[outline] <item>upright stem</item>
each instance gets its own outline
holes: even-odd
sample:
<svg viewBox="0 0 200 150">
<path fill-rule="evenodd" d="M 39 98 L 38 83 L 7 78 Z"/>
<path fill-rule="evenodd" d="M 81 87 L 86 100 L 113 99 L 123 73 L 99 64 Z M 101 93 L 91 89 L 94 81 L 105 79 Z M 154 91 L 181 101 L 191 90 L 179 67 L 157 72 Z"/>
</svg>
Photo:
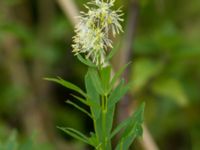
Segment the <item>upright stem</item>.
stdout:
<svg viewBox="0 0 200 150">
<path fill-rule="evenodd" d="M 103 95 L 102 98 L 102 127 L 103 137 L 102 141 L 103 139 L 102 144 L 103 149 L 107 148 L 106 147 L 106 139 L 105 141 L 106 135 L 106 118 L 105 105 L 105 100 Z"/>
<path fill-rule="evenodd" d="M 105 96 L 102 96 L 102 125 L 103 137 L 102 146 L 103 150 L 110 150 L 111 148 L 111 144 L 110 139 L 109 141 L 107 136 L 106 129 L 107 127 L 106 126 L 107 122 L 106 124 L 107 109 L 107 95 L 103 95 Z"/>
</svg>

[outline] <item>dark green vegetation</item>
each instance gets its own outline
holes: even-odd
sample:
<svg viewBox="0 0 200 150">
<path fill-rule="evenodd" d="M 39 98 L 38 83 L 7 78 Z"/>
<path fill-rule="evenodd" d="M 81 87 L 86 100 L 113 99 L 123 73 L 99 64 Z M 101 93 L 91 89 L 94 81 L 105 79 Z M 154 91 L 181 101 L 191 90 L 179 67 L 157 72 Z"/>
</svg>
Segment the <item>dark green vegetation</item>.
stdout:
<svg viewBox="0 0 200 150">
<path fill-rule="evenodd" d="M 56 1 L 50 0 L 1 0 L 0 3 L 0 116 L 0 145 L 6 145 L 12 136 L 13 130 L 17 130 L 17 144 L 22 145 L 27 141 L 36 133 L 32 141 L 36 141 L 37 145 L 42 144 L 40 148 L 48 142 L 46 150 L 53 149 L 84 149 L 84 145 L 68 137 L 57 129 L 56 126 L 69 126 L 86 133 L 92 129 L 90 120 L 80 112 L 65 104 L 65 100 L 73 98 L 69 95 L 73 92 L 43 80 L 44 77 L 53 77 L 57 75 L 78 85 L 84 89 L 82 76 L 86 73 L 86 68 L 75 58 L 71 52 L 71 43 L 73 34 L 73 25 L 69 19 L 64 15 Z M 137 5 L 139 12 L 137 19 L 137 26 L 134 37 L 131 41 L 132 51 L 130 68 L 132 69 L 130 76 L 135 82 L 130 93 L 135 97 L 129 106 L 134 107 L 136 102 L 146 101 L 145 120 L 147 125 L 158 146 L 162 150 L 198 150 L 200 146 L 199 140 L 200 138 L 200 91 L 200 0 L 189 1 L 185 0 L 151 0 L 153 1 L 142 0 Z M 128 22 L 130 1 L 117 0 L 117 7 L 122 5 L 125 12 L 125 17 L 124 28 Z M 74 1 L 80 9 L 84 9 L 81 4 L 86 1 L 80 0 Z M 123 41 L 123 36 L 120 36 L 116 41 Z M 137 149 L 141 145 L 137 143 L 133 148 Z M 115 64 L 113 65 L 117 66 L 119 62 L 118 58 Z"/>
</svg>

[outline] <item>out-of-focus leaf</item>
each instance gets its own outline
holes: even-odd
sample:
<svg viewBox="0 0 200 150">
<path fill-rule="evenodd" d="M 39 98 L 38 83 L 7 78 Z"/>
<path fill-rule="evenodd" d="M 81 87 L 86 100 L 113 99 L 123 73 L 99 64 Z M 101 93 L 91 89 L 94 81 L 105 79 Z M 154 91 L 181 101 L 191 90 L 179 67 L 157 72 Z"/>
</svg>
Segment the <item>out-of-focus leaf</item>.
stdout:
<svg viewBox="0 0 200 150">
<path fill-rule="evenodd" d="M 16 37 L 23 40 L 23 41 L 28 42 L 32 41 L 34 36 L 33 37 L 33 33 L 26 27 L 22 25 L 18 24 L 15 22 L 8 22 L 10 23 L 6 23 L 2 25 L 0 25 L 0 31 L 5 34 L 6 33 L 10 33 L 14 35 Z"/>
<path fill-rule="evenodd" d="M 154 82 L 153 86 L 152 87 L 153 92 L 161 96 L 164 96 L 169 98 L 175 101 L 178 105 L 183 106 L 187 105 L 188 101 L 187 97 L 181 84 L 179 81 L 173 78 L 164 78 L 160 79 Z"/>
<path fill-rule="evenodd" d="M 71 33 L 72 35 L 73 31 L 70 20 L 67 19 L 63 16 L 58 16 L 60 17 L 56 17 L 54 21 L 52 23 L 50 31 L 50 37 L 54 39 L 55 40 L 60 40 L 58 41 L 62 40 L 63 37 L 69 38 L 68 36 L 66 37 L 66 35 L 70 35 L 71 38 Z"/>
<path fill-rule="evenodd" d="M 194 61 L 199 62 L 200 60 L 198 59 L 200 56 L 200 51 L 199 47 L 193 44 L 194 45 L 184 45 L 184 47 L 182 47 L 179 49 L 177 49 L 174 53 L 172 57 L 174 60 L 174 61 L 178 62 L 177 61 L 181 62 L 179 61 L 187 61 L 196 60 Z"/>
<path fill-rule="evenodd" d="M 166 52 L 175 52 L 173 51 L 180 47 L 183 42 L 183 40 L 178 31 L 176 26 L 171 22 L 169 21 L 168 23 L 167 21 L 161 25 L 150 33 L 147 33 L 142 36 L 138 36 L 135 40 L 133 44 L 134 50 L 135 48 L 135 53 L 140 54 L 152 54 L 157 55 Z"/>
<path fill-rule="evenodd" d="M 133 91 L 136 92 L 137 92 L 144 88 L 144 87 L 148 82 L 149 80 L 160 72 L 162 68 L 162 63 L 160 62 L 156 62 L 151 60 L 147 58 L 142 58 L 144 59 L 139 59 L 134 62 L 133 67 L 132 79 L 134 83 L 133 84 Z"/>
<path fill-rule="evenodd" d="M 161 49 L 169 51 L 174 51 L 174 49 L 180 46 L 180 45 L 183 41 L 182 37 L 178 33 L 178 29 L 174 23 L 169 21 L 170 22 L 166 22 L 161 26 L 160 27 L 160 28 L 156 30 L 153 36 L 153 39 L 155 42 L 159 47 Z"/>
</svg>

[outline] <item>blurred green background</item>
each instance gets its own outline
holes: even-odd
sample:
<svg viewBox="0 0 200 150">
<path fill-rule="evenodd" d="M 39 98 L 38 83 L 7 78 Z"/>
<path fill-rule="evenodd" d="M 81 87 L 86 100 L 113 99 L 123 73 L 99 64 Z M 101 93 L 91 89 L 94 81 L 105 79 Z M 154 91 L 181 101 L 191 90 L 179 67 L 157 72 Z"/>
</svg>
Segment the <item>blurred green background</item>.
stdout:
<svg viewBox="0 0 200 150">
<path fill-rule="evenodd" d="M 86 67 L 82 64 L 73 56 L 71 47 L 72 37 L 74 35 L 73 4 L 77 12 L 84 9 L 83 4 L 87 2 L 86 0 L 0 0 L 0 150 L 17 150 L 17 146 L 19 150 L 77 150 L 90 149 L 83 144 L 74 140 L 58 130 L 55 126 L 68 126 L 76 128 L 84 133 L 88 133 L 92 128 L 92 122 L 85 115 L 64 103 L 70 97 L 71 92 L 58 85 L 52 84 L 42 79 L 45 77 L 54 77 L 59 76 L 76 84 L 83 88 L 83 77 L 86 71 Z M 200 40 L 200 0 L 194 0 L 190 1 L 186 0 L 116 0 L 116 8 L 123 6 L 123 10 L 125 14 L 123 25 L 125 29 L 125 33 L 115 39 L 119 43 L 127 41 L 125 34 L 134 30 L 132 38 L 128 40 L 131 47 L 131 61 L 129 77 L 135 82 L 130 92 L 134 99 L 130 101 L 130 109 L 134 108 L 136 104 L 146 101 L 145 122 L 147 127 L 157 146 L 161 150 L 200 150 Z M 156 150 L 155 149 L 145 148 L 137 141 L 132 149 Z M 128 26 L 130 15 L 136 15 L 134 22 L 138 26 Z M 116 67 L 120 60 L 113 62 Z M 72 9 L 65 12 L 65 8 Z"/>
</svg>

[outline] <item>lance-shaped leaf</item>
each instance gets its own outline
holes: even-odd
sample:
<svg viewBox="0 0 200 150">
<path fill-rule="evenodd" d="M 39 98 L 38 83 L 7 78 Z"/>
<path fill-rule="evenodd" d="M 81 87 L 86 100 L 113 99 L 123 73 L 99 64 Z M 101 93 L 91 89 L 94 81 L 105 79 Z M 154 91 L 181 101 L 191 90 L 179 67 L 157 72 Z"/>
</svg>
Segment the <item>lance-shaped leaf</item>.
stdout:
<svg viewBox="0 0 200 150">
<path fill-rule="evenodd" d="M 95 102 L 98 106 L 98 107 L 91 105 L 90 107 L 91 113 L 93 117 L 94 125 L 95 130 L 98 138 L 101 138 L 102 133 L 101 128 L 102 130 L 101 126 L 101 122 L 100 115 L 101 111 L 100 102 L 100 97 L 96 89 L 94 84 L 93 83 L 92 78 L 90 73 L 89 75 L 89 71 L 88 71 L 85 77 L 85 82 L 87 94 L 88 96 L 87 95 L 87 100 L 90 104 L 90 102 Z"/>
<path fill-rule="evenodd" d="M 111 139 L 124 128 L 131 122 L 131 117 L 129 117 L 129 118 L 123 121 L 115 128 L 111 134 L 110 139 Z"/>
<path fill-rule="evenodd" d="M 95 133 L 91 132 L 90 135 L 91 135 L 89 139 L 90 142 L 93 146 L 94 144 L 94 146 L 97 150 L 98 145 L 99 147 L 99 142 L 98 141 Z"/>
<path fill-rule="evenodd" d="M 91 118 L 92 118 L 91 114 L 86 110 L 83 108 L 82 108 L 76 104 L 68 100 L 68 101 L 65 102 L 73 106 L 87 115 Z"/>
<path fill-rule="evenodd" d="M 121 81 L 117 87 L 112 91 L 108 99 L 108 107 L 112 107 L 114 105 L 127 93 L 130 88 L 132 84 L 133 83 L 130 83 L 124 86 L 124 80 L 121 80 Z"/>
<path fill-rule="evenodd" d="M 107 137 L 109 137 L 113 126 L 113 122 L 115 109 L 115 106 L 108 108 L 106 116 L 106 131 Z"/>
<path fill-rule="evenodd" d="M 89 106 L 88 102 L 84 99 L 80 97 L 73 94 L 70 95 L 72 96 L 80 102 L 88 106 Z"/>
<path fill-rule="evenodd" d="M 110 86 L 111 87 L 110 90 L 113 88 L 119 78 L 128 66 L 130 63 L 131 62 L 128 63 L 121 68 L 120 67 L 119 71 L 117 71 L 111 81 Z"/>
<path fill-rule="evenodd" d="M 100 70 L 100 76 L 103 90 L 106 96 L 107 94 L 108 96 L 109 90 L 111 88 L 113 87 L 110 87 L 110 81 L 111 73 L 111 66 L 107 66 L 103 68 Z"/>
<path fill-rule="evenodd" d="M 79 140 L 83 142 L 93 146 L 95 145 L 92 145 L 92 142 L 91 144 L 89 138 L 80 132 L 72 128 L 64 127 L 58 127 L 58 128 L 66 133 L 74 138 Z"/>
<path fill-rule="evenodd" d="M 90 67 L 96 67 L 96 66 L 93 62 L 88 59 L 83 58 L 80 54 L 77 54 L 77 57 L 79 61 L 86 65 Z"/>
<path fill-rule="evenodd" d="M 62 79 L 63 78 L 57 77 L 59 78 L 45 78 L 45 80 L 52 81 L 60 84 L 67 88 L 68 88 L 77 92 L 81 94 L 82 96 L 87 97 L 86 93 L 80 88 L 77 86 L 69 82 Z"/>
<path fill-rule="evenodd" d="M 106 118 L 107 126 L 106 130 L 107 132 L 107 136 L 110 137 L 110 133 L 112 129 L 113 123 L 114 114 L 116 103 L 126 94 L 129 89 L 131 84 L 126 84 L 128 85 L 124 86 L 124 80 L 121 80 L 121 81 L 117 87 L 112 91 L 108 99 L 108 110 Z"/>
<path fill-rule="evenodd" d="M 124 131 L 121 136 L 121 139 L 120 139 L 118 144 L 115 149 L 116 150 L 128 150 L 130 146 L 135 139 L 137 137 L 142 135 L 142 130 L 143 116 L 145 104 L 143 103 L 135 112 L 132 116 L 131 119 L 131 121 L 127 123 L 126 127 Z"/>
<path fill-rule="evenodd" d="M 90 106 L 98 108 L 101 106 L 99 104 L 94 101 L 88 101 L 80 97 L 73 94 L 70 95 L 72 96 L 79 101 L 84 104 L 90 107 L 92 107 Z"/>
<path fill-rule="evenodd" d="M 93 107 L 92 105 L 91 108 L 93 110 L 91 110 L 94 114 L 97 120 L 98 117 L 99 119 L 100 110 L 101 112 L 100 107 L 100 97 L 93 83 L 92 79 L 91 74 L 87 73 L 85 77 L 85 82 L 87 94 L 88 95 L 87 98 L 88 103 L 96 103 L 98 105 L 98 109 Z"/>
<path fill-rule="evenodd" d="M 89 68 L 88 71 L 88 73 L 96 90 L 100 95 L 103 95 L 104 93 L 103 87 L 99 76 L 97 70 L 93 68 Z"/>
</svg>

